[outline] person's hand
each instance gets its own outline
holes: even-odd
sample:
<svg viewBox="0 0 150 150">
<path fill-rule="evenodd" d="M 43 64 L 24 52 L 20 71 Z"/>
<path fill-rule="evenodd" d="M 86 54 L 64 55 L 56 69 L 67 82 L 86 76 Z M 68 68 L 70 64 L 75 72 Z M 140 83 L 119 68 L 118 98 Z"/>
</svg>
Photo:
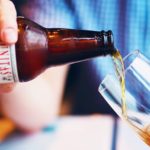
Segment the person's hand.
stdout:
<svg viewBox="0 0 150 150">
<path fill-rule="evenodd" d="M 0 85 L 0 102 L 2 114 L 12 120 L 18 129 L 28 132 L 33 132 L 38 131 L 45 127 L 51 123 L 53 123 L 57 116 L 59 112 L 59 106 L 60 106 L 63 93 L 68 66 L 62 66 L 56 67 L 49 69 L 30 82 L 22 83 L 17 83 L 13 91 L 14 84 L 6 84 Z M 17 31 L 16 12 L 15 8 L 12 2 L 8 0 L 0 0 L 0 40 L 1 42 L 9 45 L 15 43 L 17 40 Z M 8 92 L 7 95 L 3 93 Z"/>
<path fill-rule="evenodd" d="M 16 13 L 16 10 L 14 4 L 9 0 L 0 0 L 0 42 L 4 44 L 11 45 L 9 44 L 14 44 L 17 40 L 17 28 L 16 15 L 17 17 Z M 7 92 L 13 91 L 12 90 L 15 84 L 11 83 L 7 84 L 0 84 L 0 94 Z"/>
</svg>

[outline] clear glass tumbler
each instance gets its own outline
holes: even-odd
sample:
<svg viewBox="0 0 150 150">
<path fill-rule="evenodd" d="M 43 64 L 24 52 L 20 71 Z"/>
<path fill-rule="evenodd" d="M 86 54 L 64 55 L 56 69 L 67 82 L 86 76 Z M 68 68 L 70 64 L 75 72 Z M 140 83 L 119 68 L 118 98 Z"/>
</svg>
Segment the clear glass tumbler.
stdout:
<svg viewBox="0 0 150 150">
<path fill-rule="evenodd" d="M 99 87 L 99 91 L 100 93 L 117 114 L 131 126 L 138 134 L 144 142 L 150 146 L 150 60 L 143 55 L 137 50 L 129 54 L 123 59 L 125 67 L 125 84 L 126 88 L 125 92 L 126 100 L 126 108 L 127 118 L 125 118 L 122 114 L 122 92 L 120 83 L 119 79 L 116 74 L 108 74 L 101 83 Z"/>
</svg>

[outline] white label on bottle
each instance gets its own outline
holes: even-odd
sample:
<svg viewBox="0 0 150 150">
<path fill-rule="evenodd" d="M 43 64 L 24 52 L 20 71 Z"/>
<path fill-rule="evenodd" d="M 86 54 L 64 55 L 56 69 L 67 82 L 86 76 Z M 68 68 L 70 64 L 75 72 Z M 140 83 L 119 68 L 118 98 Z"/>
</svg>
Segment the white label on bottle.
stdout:
<svg viewBox="0 0 150 150">
<path fill-rule="evenodd" d="M 15 47 L 14 45 L 9 46 L 7 45 L 0 45 L 0 84 L 3 83 L 9 83 L 18 81 L 18 76 L 16 62 Z"/>
</svg>

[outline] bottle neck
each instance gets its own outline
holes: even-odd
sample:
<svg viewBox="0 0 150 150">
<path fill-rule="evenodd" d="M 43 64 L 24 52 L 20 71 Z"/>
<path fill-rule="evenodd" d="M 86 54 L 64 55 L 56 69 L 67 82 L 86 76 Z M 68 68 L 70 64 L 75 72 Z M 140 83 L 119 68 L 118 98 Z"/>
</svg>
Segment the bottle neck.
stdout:
<svg viewBox="0 0 150 150">
<path fill-rule="evenodd" d="M 113 36 L 111 31 L 106 31 L 108 32 L 103 31 L 99 32 L 95 31 L 79 30 L 69 29 L 47 29 L 46 32 L 47 32 L 48 42 L 48 53 L 49 53 L 47 65 L 56 65 L 68 63 L 73 63 L 78 61 L 82 61 L 86 59 L 92 58 L 98 56 L 112 55 L 116 50 L 113 43 Z"/>
</svg>

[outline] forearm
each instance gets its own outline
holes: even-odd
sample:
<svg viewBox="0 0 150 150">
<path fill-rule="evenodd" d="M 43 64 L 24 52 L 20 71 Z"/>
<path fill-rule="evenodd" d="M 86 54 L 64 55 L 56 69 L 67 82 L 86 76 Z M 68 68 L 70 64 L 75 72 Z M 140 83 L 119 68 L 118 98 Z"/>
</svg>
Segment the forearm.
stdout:
<svg viewBox="0 0 150 150">
<path fill-rule="evenodd" d="M 45 126 L 53 120 L 56 116 L 59 110 L 59 108 L 62 97 L 66 75 L 68 68 L 68 66 L 59 66 L 61 67 L 57 67 L 49 69 L 32 81 L 25 83 L 20 83 L 16 85 L 15 89 L 11 92 L 7 94 L 3 94 L 1 97 L 2 109 L 3 113 L 14 121 L 18 126 L 19 127 L 23 129 L 33 131 L 33 130 L 37 130 Z"/>
</svg>

